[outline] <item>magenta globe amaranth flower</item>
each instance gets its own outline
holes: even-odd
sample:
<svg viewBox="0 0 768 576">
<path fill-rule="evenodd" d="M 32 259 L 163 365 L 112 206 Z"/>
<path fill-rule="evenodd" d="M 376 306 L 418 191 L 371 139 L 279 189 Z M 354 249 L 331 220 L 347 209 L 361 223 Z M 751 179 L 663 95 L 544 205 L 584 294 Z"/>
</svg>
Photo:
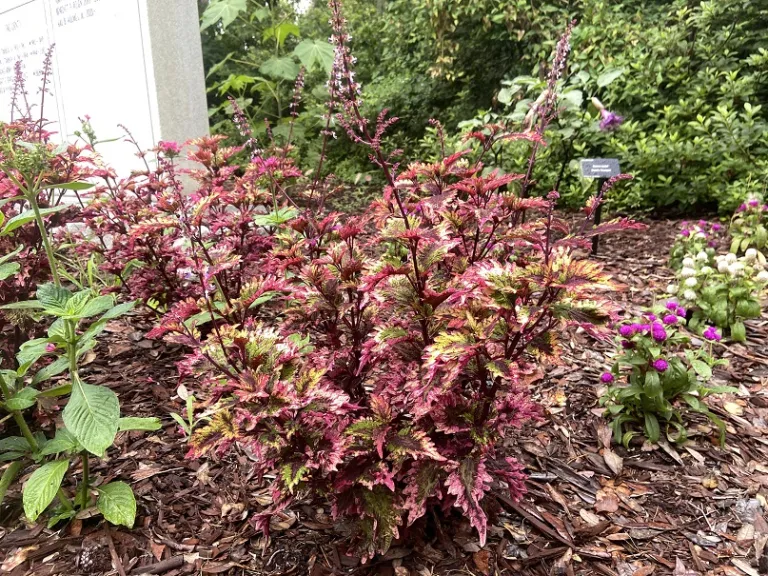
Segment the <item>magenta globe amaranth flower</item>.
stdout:
<svg viewBox="0 0 768 576">
<path fill-rule="evenodd" d="M 665 315 L 663 319 L 663 323 L 667 325 L 673 325 L 677 324 L 678 320 L 678 316 L 671 314 L 667 314 L 669 315 Z"/>
<path fill-rule="evenodd" d="M 680 317 L 685 318 L 687 314 L 687 311 L 682 307 L 678 307 L 676 311 L 677 316 Z"/>
<path fill-rule="evenodd" d="M 690 236 L 690 232 L 688 229 L 685 229 L 681 230 L 680 234 L 685 237 L 689 237 Z"/>
<path fill-rule="evenodd" d="M 722 335 L 718 331 L 715 326 L 709 326 L 703 331 L 703 336 L 707 339 L 713 341 L 719 341 L 722 339 Z"/>
<path fill-rule="evenodd" d="M 667 370 L 668 366 L 668 362 L 664 359 L 659 359 L 655 360 L 652 365 L 653 365 L 654 369 L 658 371 L 659 372 L 664 372 Z"/>
<path fill-rule="evenodd" d="M 713 230 L 711 231 L 717 232 L 721 230 L 722 228 L 722 226 L 718 223 L 714 223 L 711 228 Z"/>
<path fill-rule="evenodd" d="M 624 337 L 628 338 L 634 335 L 635 331 L 632 325 L 622 325 L 619 330 L 619 333 Z"/>
<path fill-rule="evenodd" d="M 652 321 L 656 321 L 657 320 L 657 316 L 655 314 L 651 313 L 647 315 L 648 320 Z"/>
<path fill-rule="evenodd" d="M 606 383 L 610 383 L 614 381 L 614 377 L 612 373 L 608 372 L 606 372 L 602 374 L 600 378 L 601 382 Z"/>
<path fill-rule="evenodd" d="M 651 334 L 654 340 L 658 342 L 662 342 L 666 340 L 668 335 L 663 325 L 659 322 L 655 322 L 651 328 Z"/>
<path fill-rule="evenodd" d="M 678 308 L 678 306 L 679 306 L 677 302 L 673 300 L 671 300 L 666 303 L 665 308 L 671 312 L 675 312 Z"/>
</svg>

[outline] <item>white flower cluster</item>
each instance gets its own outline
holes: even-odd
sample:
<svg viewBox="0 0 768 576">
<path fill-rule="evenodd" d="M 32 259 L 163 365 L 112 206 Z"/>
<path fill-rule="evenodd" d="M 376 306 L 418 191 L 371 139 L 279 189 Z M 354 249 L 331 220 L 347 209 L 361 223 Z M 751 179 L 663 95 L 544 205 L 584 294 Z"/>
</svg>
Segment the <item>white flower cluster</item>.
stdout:
<svg viewBox="0 0 768 576">
<path fill-rule="evenodd" d="M 701 251 L 694 255 L 690 255 L 683 259 L 681 269 L 678 273 L 680 284 L 671 284 L 667 286 L 667 293 L 676 294 L 688 302 L 695 302 L 698 298 L 699 292 L 705 287 L 708 282 L 714 281 L 730 283 L 732 282 L 751 281 L 758 284 L 758 289 L 763 289 L 768 283 L 768 267 L 765 256 L 751 247 L 742 258 L 732 253 L 716 256 L 714 260 L 715 269 L 709 265 L 709 256 L 706 252 Z"/>
</svg>

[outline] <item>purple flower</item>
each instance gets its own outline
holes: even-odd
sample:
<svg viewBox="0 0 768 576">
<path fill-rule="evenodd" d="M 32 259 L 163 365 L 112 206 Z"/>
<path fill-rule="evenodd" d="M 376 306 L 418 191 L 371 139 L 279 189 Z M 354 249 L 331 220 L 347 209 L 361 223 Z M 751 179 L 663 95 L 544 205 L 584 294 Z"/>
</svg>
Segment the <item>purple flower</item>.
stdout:
<svg viewBox="0 0 768 576">
<path fill-rule="evenodd" d="M 756 199 L 751 199 L 749 202 L 749 206 L 752 207 L 756 207 L 759 205 L 759 201 Z"/>
<path fill-rule="evenodd" d="M 675 312 L 678 308 L 678 304 L 675 300 L 671 300 L 667 302 L 665 306 L 668 311 Z"/>
<path fill-rule="evenodd" d="M 600 378 L 601 382 L 606 383 L 610 383 L 614 381 L 614 375 L 608 372 L 606 372 L 602 374 Z"/>
<path fill-rule="evenodd" d="M 663 372 L 667 370 L 668 366 L 668 362 L 665 360 L 660 358 L 660 359 L 655 360 L 653 363 L 653 367 L 659 372 Z"/>
<path fill-rule="evenodd" d="M 680 234 L 685 237 L 689 237 L 690 236 L 690 232 L 688 229 L 685 229 L 681 230 Z"/>
<path fill-rule="evenodd" d="M 651 329 L 652 338 L 658 342 L 664 342 L 667 338 L 667 334 L 662 323 L 655 322 Z"/>
<path fill-rule="evenodd" d="M 48 343 L 45 348 L 46 352 L 52 352 L 56 350 L 56 345 L 52 343 Z"/>
<path fill-rule="evenodd" d="M 671 325 L 677 324 L 678 320 L 678 316 L 671 314 L 669 314 L 664 316 L 663 321 L 664 324 Z"/>
<path fill-rule="evenodd" d="M 738 210 L 740 212 L 744 212 L 747 208 L 746 204 L 742 203 L 739 207 Z"/>
<path fill-rule="evenodd" d="M 655 321 L 657 320 L 657 316 L 654 314 L 651 313 L 647 315 L 647 318 L 651 321 Z"/>
<path fill-rule="evenodd" d="M 623 122 L 624 118 L 604 108 L 600 110 L 601 118 L 599 125 L 600 131 L 610 131 L 614 130 L 620 126 Z"/>
<path fill-rule="evenodd" d="M 687 314 L 686 310 L 682 307 L 678 307 L 675 312 L 679 318 L 680 317 L 685 318 Z"/>
<path fill-rule="evenodd" d="M 709 326 L 704 330 L 703 335 L 706 339 L 713 341 L 720 341 L 722 338 L 721 334 L 718 331 L 714 326 Z"/>
<path fill-rule="evenodd" d="M 633 342 L 625 340 L 622 340 L 621 342 L 621 346 L 625 349 L 631 349 L 635 347 L 635 345 Z"/>
<path fill-rule="evenodd" d="M 718 223 L 714 223 L 711 228 L 713 230 L 711 231 L 717 232 L 721 230 L 722 228 L 722 226 Z"/>
<path fill-rule="evenodd" d="M 635 332 L 635 331 L 632 325 L 622 325 L 619 330 L 619 333 L 623 336 L 628 338 L 633 336 Z"/>
<path fill-rule="evenodd" d="M 716 242 L 714 241 L 710 241 L 707 243 L 708 247 L 712 248 L 716 247 Z"/>
<path fill-rule="evenodd" d="M 703 227 L 707 225 L 707 221 L 703 220 L 700 220 L 698 224 L 699 224 L 699 226 Z"/>
</svg>

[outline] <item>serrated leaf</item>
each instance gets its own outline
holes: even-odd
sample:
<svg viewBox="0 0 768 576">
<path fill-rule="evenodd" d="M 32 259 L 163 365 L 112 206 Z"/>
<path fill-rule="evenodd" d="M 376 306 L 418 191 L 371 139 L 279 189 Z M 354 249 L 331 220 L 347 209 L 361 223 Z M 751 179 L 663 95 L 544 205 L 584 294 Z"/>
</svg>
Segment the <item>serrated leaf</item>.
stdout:
<svg viewBox="0 0 768 576">
<path fill-rule="evenodd" d="M 114 392 L 106 387 L 86 384 L 75 376 L 70 399 L 63 411 L 63 420 L 66 427 L 75 437 L 86 450 L 97 456 L 102 457 L 107 448 L 111 446 L 117 433 L 120 414 L 119 402 Z"/>
<path fill-rule="evenodd" d="M 69 464 L 67 460 L 57 460 L 46 464 L 35 470 L 23 487 L 23 505 L 25 514 L 30 521 L 35 521 L 38 517 L 53 501 L 60 486 Z"/>
<path fill-rule="evenodd" d="M 145 418 L 139 417 L 124 417 L 119 419 L 118 426 L 118 431 L 154 431 L 159 430 L 162 426 L 160 419 L 155 417 L 149 417 Z"/>
<path fill-rule="evenodd" d="M 130 486 L 124 482 L 112 482 L 99 488 L 99 495 L 97 501 L 97 507 L 107 521 L 115 525 L 121 525 L 131 529 L 134 523 L 136 514 L 136 501 L 132 490 Z"/>
<path fill-rule="evenodd" d="M 222 25 L 222 29 L 226 29 L 235 20 L 239 14 L 247 9 L 247 0 L 213 0 L 208 6 L 204 12 L 201 19 L 201 31 L 220 21 Z"/>
</svg>

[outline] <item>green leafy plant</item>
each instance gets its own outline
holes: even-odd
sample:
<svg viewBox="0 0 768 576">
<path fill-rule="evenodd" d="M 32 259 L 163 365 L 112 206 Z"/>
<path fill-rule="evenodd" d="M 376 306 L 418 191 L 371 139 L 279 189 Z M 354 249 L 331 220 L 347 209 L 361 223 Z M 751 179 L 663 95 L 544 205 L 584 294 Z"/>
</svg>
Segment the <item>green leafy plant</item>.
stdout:
<svg viewBox="0 0 768 576">
<path fill-rule="evenodd" d="M 5 437 L 0 442 L 0 461 L 11 461 L 0 482 L 0 496 L 4 496 L 9 486 L 27 465 L 37 466 L 22 488 L 25 515 L 33 522 L 58 498 L 59 503 L 50 520 L 50 524 L 73 517 L 78 510 L 90 507 L 92 486 L 89 470 L 89 456 L 103 457 L 119 430 L 156 430 L 161 425 L 157 419 L 121 418 L 118 397 L 107 387 L 87 384 L 79 372 L 79 359 L 96 346 L 96 339 L 108 322 L 133 308 L 134 302 L 116 305 L 113 296 L 101 295 L 91 287 L 74 291 L 64 284 L 66 276 L 45 220 L 45 216 L 67 209 L 65 204 L 42 208 L 39 201 L 55 190 L 61 199 L 65 192 L 89 189 L 91 185 L 83 182 L 63 180 L 61 159 L 62 149 L 50 143 L 42 122 L 26 117 L 9 128 L 0 126 L 0 172 L 3 176 L 4 192 L 23 209 L 14 217 L 0 221 L 0 237 L 10 237 L 13 245 L 23 238 L 15 233 L 32 222 L 39 232 L 51 281 L 36 286 L 36 299 L 12 302 L 1 306 L 4 312 L 24 312 L 48 335 L 23 342 L 15 357 L 14 367 L 0 370 L 0 408 L 11 415 L 21 435 Z M 136 506 L 130 487 L 119 481 L 98 487 L 97 507 L 108 521 L 131 527 L 134 521 Z M 68 398 L 62 414 L 63 423 L 51 440 L 41 431 L 32 432 L 24 414 L 35 406 L 41 398 Z M 80 486 L 73 503 L 61 487 L 73 456 L 80 456 L 82 471 Z M 20 274 L 21 266 L 12 262 L 23 249 L 23 245 L 2 257 L 3 275 Z M 49 380 L 66 373 L 66 383 L 50 387 Z"/>
<path fill-rule="evenodd" d="M 768 243 L 768 231 L 766 230 L 768 205 L 764 203 L 762 196 L 752 195 L 739 207 L 732 218 L 729 230 L 731 238 L 730 252 L 737 254 L 744 254 L 750 247 L 765 253 Z"/>
<path fill-rule="evenodd" d="M 746 340 L 745 319 L 756 318 L 761 315 L 760 297 L 768 284 L 768 273 L 765 256 L 753 248 L 749 248 L 743 257 L 738 257 L 732 253 L 716 256 L 713 264 L 709 266 L 709 256 L 705 251 L 683 259 L 681 268 L 676 275 L 679 283 L 668 286 L 668 292 L 676 294 L 682 303 L 692 309 L 692 316 L 689 323 L 691 329 L 699 331 L 704 330 L 707 323 L 712 323 L 726 331 L 732 340 L 742 342 Z"/>
<path fill-rule="evenodd" d="M 675 301 L 669 301 L 665 307 L 623 324 L 618 329 L 618 346 L 611 371 L 601 375 L 601 383 L 610 385 L 600 399 L 600 405 L 606 407 L 605 415 L 611 418 L 615 442 L 627 446 L 640 429 L 648 440 L 656 442 L 665 437 L 676 442 L 683 442 L 687 437 L 685 411 L 706 415 L 719 428 L 721 444 L 725 442 L 725 424 L 709 410 L 703 399 L 710 394 L 736 391 L 729 387 L 711 387 L 706 384 L 712 378 L 712 368 L 728 363 L 712 357 L 711 344 L 693 348 L 690 339 L 678 328 L 685 323 L 685 310 Z M 709 341 L 719 340 L 721 335 L 711 326 L 703 333 Z"/>
</svg>

